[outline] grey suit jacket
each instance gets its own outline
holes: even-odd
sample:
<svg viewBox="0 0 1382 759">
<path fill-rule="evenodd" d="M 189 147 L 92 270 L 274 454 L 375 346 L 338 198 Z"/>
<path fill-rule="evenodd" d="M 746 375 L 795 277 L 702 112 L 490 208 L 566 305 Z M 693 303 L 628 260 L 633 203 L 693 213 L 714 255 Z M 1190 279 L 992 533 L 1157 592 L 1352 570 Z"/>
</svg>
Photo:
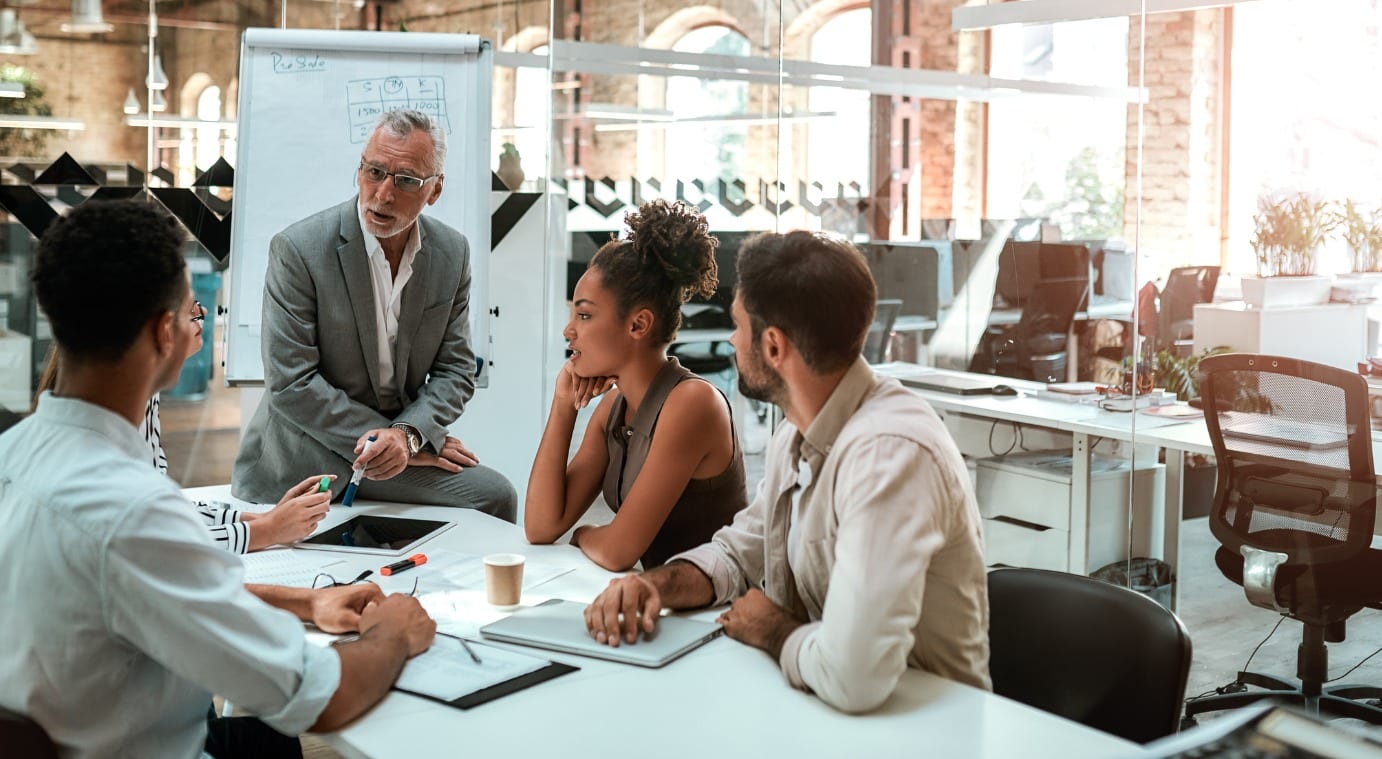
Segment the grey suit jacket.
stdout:
<svg viewBox="0 0 1382 759">
<path fill-rule="evenodd" d="M 272 239 L 264 294 L 262 347 L 266 392 L 244 436 L 234 468 L 233 495 L 252 501 L 275 503 L 288 487 L 317 472 L 349 476 L 356 441 L 366 430 L 404 421 L 416 427 L 433 449 L 440 450 L 450 424 L 457 420 L 474 391 L 475 358 L 469 344 L 469 297 L 471 278 L 467 238 L 441 222 L 421 215 L 422 245 L 413 262 L 413 272 L 403 291 L 396 347 L 396 378 L 402 409 L 391 416 L 380 393 L 376 316 L 367 256 L 355 198 L 293 224 Z"/>
</svg>

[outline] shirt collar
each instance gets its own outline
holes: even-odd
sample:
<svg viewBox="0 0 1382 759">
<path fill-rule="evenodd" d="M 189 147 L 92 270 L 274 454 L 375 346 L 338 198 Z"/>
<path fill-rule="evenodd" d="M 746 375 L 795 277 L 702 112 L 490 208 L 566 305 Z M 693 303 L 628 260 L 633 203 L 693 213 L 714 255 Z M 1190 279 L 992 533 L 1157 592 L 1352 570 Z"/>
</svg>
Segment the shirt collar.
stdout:
<svg viewBox="0 0 1382 759">
<path fill-rule="evenodd" d="M 861 356 L 851 365 L 807 429 L 801 433 L 800 457 L 806 460 L 813 471 L 818 470 L 821 462 L 830 452 L 836 439 L 845 425 L 854 414 L 874 385 L 875 376 L 865 360 Z"/>
<path fill-rule="evenodd" d="M 365 222 L 362 197 L 357 196 L 357 216 L 366 249 L 367 255 L 372 258 L 384 256 L 383 248 L 377 237 L 368 232 Z M 419 216 L 410 227 L 408 239 L 403 252 L 403 261 L 410 261 L 420 249 L 422 244 L 422 227 Z"/>
<path fill-rule="evenodd" d="M 33 418 L 42 422 L 75 426 L 90 430 L 107 438 L 133 457 L 147 457 L 148 445 L 136 427 L 123 417 L 107 408 L 80 399 L 56 396 L 50 391 L 45 391 L 41 396 Z"/>
</svg>

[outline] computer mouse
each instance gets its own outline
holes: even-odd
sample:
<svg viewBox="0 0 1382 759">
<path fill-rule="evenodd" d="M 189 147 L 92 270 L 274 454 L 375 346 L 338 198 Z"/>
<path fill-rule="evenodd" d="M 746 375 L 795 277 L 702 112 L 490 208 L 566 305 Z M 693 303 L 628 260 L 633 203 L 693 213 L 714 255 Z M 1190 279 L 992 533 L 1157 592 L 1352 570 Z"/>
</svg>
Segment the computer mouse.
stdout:
<svg viewBox="0 0 1382 759">
<path fill-rule="evenodd" d="M 1015 396 L 1019 395 L 1019 391 L 1009 385 L 999 384 L 991 388 L 991 394 L 997 396 Z"/>
</svg>

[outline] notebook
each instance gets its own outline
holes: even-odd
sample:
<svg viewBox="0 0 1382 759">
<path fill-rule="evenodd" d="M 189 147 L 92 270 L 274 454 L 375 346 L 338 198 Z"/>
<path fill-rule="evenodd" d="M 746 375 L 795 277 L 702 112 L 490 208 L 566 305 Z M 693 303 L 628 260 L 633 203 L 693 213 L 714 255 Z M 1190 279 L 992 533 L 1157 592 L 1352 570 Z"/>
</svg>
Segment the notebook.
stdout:
<svg viewBox="0 0 1382 759">
<path fill-rule="evenodd" d="M 995 383 L 992 379 L 939 374 L 922 374 L 911 376 L 901 376 L 897 378 L 904 386 L 963 395 L 979 395 L 991 393 Z"/>
<path fill-rule="evenodd" d="M 521 610 L 503 619 L 480 628 L 481 635 L 487 639 L 654 668 L 661 667 L 719 635 L 722 629 L 718 624 L 672 616 L 660 617 L 652 636 L 641 635 L 635 644 L 622 643 L 616 648 L 598 642 L 589 635 L 584 618 L 586 604 L 554 599 L 539 605 Z"/>
</svg>

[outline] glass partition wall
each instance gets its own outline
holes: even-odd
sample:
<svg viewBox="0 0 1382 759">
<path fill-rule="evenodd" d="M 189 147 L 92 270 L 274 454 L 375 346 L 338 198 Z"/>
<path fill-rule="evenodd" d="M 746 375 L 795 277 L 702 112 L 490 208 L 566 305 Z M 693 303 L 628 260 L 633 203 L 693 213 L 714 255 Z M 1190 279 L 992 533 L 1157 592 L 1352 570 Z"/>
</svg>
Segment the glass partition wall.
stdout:
<svg viewBox="0 0 1382 759">
<path fill-rule="evenodd" d="M 168 10 L 151 38 L 146 21 L 123 16 L 109 35 L 63 36 L 52 18 L 21 8 L 38 48 L 0 76 L 39 84 L 55 118 L 81 119 L 81 131 L 0 130 L 4 185 L 24 184 L 62 153 L 105 171 L 99 184 L 140 184 L 149 167 L 144 147 L 152 115 L 153 185 L 185 186 L 220 158 L 234 165 L 239 36 L 248 25 L 477 33 L 495 48 L 490 146 L 498 206 L 510 192 L 532 194 L 541 210 L 542 265 L 512 269 L 495 260 L 490 288 L 541 280 L 531 343 L 544 383 L 523 402 L 545 409 L 561 361 L 570 290 L 594 251 L 623 227 L 623 214 L 649 198 L 681 199 L 702 209 L 720 240 L 720 292 L 688 311 L 688 327 L 712 327 L 732 296 L 735 251 L 751 233 L 802 228 L 836 233 L 858 244 L 876 275 L 885 339 L 871 358 L 893 373 L 974 372 L 1023 394 L 985 399 L 928 391 L 970 462 L 992 564 L 1039 566 L 1119 578 L 1177 606 L 1195 641 L 1189 696 L 1227 684 L 1282 617 L 1251 605 L 1214 564 L 1217 543 L 1207 524 L 1217 473 L 1194 410 L 1200 357 L 1225 350 L 1281 354 L 1354 369 L 1377 349 L 1369 297 L 1382 250 L 1381 111 L 1356 83 L 1382 79 L 1381 12 L 1371 0 L 1241 2 L 1225 8 L 954 29 L 955 0 L 691 5 L 647 0 L 566 0 L 447 6 L 407 1 L 390 4 L 294 2 L 259 11 L 213 3 Z M 216 361 L 207 380 L 164 399 L 164 436 L 173 475 L 187 485 L 225 482 L 255 390 L 224 387 Z M 48 340 L 25 281 L 34 239 L 10 212 L 1 260 L 0 404 L 24 412 Z M 1256 307 L 1259 274 L 1319 274 L 1314 303 Z M 1300 624 L 1287 621 L 1256 654 L 1251 669 L 1292 677 Z M 1367 615 L 1350 619 L 1348 640 L 1331 648 L 1336 676 L 1373 651 L 1382 628 Z M 678 347 L 709 377 L 734 396 L 734 365 L 721 345 Z M 757 404 L 734 405 L 755 474 L 771 416 Z M 169 82 L 166 111 L 151 113 L 146 58 L 151 40 Z M 1291 254 L 1272 218 L 1305 226 L 1314 244 Z M 38 187 L 55 206 L 79 201 L 91 188 Z M 229 189 L 198 190 L 209 209 L 223 214 Z M 1349 679 L 1382 682 L 1382 671 L 1369 662 Z M 190 246 L 210 274 L 222 264 Z M 73 73 L 101 69 L 101 87 Z M 511 432 L 537 440 L 541 427 Z M 470 432 L 481 452 L 486 431 Z"/>
</svg>

